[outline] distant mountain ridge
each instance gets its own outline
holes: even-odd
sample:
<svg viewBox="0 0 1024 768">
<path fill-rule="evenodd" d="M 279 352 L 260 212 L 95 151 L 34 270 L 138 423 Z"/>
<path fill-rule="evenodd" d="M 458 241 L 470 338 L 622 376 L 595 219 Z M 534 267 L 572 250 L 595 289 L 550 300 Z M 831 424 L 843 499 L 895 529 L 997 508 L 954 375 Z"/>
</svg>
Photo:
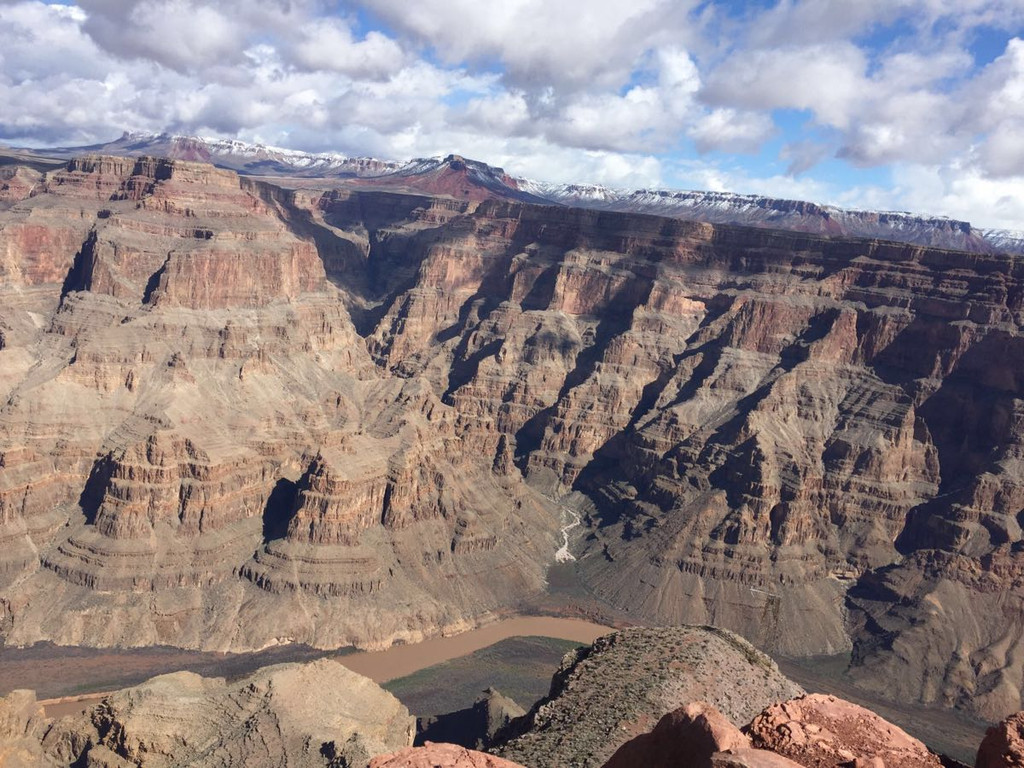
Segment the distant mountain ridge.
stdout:
<svg viewBox="0 0 1024 768">
<path fill-rule="evenodd" d="M 811 202 L 729 192 L 650 189 L 626 190 L 591 184 L 553 184 L 514 177 L 497 167 L 456 155 L 420 158 L 399 162 L 367 157 L 350 157 L 337 153 L 309 153 L 226 139 L 213 139 L 180 135 L 125 132 L 118 140 L 102 144 L 31 151 L 36 154 L 66 158 L 88 153 L 137 156 L 148 155 L 207 162 L 248 175 L 335 179 L 352 185 L 445 195 L 474 200 L 496 198 L 535 203 L 648 214 L 718 223 L 783 229 L 835 236 L 864 237 L 976 252 L 1004 252 L 1024 254 L 1024 232 L 973 227 L 969 222 L 938 216 L 917 215 L 910 212 L 857 210 Z"/>
</svg>

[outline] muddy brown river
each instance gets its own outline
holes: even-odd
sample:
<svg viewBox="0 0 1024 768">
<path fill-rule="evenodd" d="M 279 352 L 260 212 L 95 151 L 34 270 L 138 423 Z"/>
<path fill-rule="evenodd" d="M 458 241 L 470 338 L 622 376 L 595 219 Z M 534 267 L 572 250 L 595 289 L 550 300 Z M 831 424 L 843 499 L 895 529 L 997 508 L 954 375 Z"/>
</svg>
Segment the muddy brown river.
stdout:
<svg viewBox="0 0 1024 768">
<path fill-rule="evenodd" d="M 51 718 L 85 711 L 107 692 L 134 685 L 156 675 L 187 669 L 206 676 L 222 676 L 234 680 L 270 664 L 311 661 L 323 657 L 335 658 L 349 668 L 380 683 L 403 677 L 428 667 L 471 654 L 508 638 L 530 636 L 550 637 L 588 644 L 612 630 L 609 626 L 578 619 L 547 617 L 518 617 L 501 620 L 467 632 L 374 652 L 318 650 L 303 646 L 283 646 L 249 654 L 201 653 L 168 648 L 151 648 L 126 650 L 71 648 L 42 644 L 28 648 L 0 648 L 0 697 L 17 688 L 35 689 Z M 969 763 L 986 725 L 951 711 L 911 705 L 895 705 L 865 694 L 847 682 L 843 673 L 844 663 L 811 659 L 785 660 L 780 665 L 785 673 L 812 691 L 832 692 L 875 710 L 933 747 Z"/>
<path fill-rule="evenodd" d="M 516 617 L 502 620 L 456 635 L 432 638 L 415 644 L 394 646 L 383 651 L 361 652 L 334 652 L 301 647 L 282 647 L 251 654 L 226 654 L 180 651 L 166 648 L 125 650 L 68 648 L 46 644 L 23 649 L 13 648 L 0 649 L 0 696 L 18 688 L 34 689 L 41 698 L 49 716 L 60 716 L 85 710 L 109 691 L 135 684 L 156 675 L 186 669 L 208 676 L 240 677 L 260 667 L 272 664 L 332 657 L 349 668 L 380 683 L 411 674 L 421 669 L 469 654 L 511 637 L 524 636 L 544 636 L 588 644 L 611 631 L 610 627 L 578 619 L 547 617 Z"/>
</svg>

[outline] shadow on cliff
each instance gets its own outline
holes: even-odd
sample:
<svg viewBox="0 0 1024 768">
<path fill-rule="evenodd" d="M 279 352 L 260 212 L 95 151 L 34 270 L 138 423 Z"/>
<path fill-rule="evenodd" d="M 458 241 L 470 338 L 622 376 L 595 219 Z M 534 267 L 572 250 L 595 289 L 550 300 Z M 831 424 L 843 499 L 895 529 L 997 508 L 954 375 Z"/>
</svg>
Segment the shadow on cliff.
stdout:
<svg viewBox="0 0 1024 768">
<path fill-rule="evenodd" d="M 296 501 L 298 493 L 298 483 L 283 478 L 278 481 L 268 497 L 262 516 L 263 527 L 262 532 L 264 542 L 283 538 L 287 532 L 288 526 L 294 514 Z"/>
<path fill-rule="evenodd" d="M 93 465 L 90 474 L 80 495 L 78 503 L 85 516 L 87 524 L 94 525 L 106 491 L 110 483 L 116 465 L 112 455 L 108 454 L 98 459 Z"/>
<path fill-rule="evenodd" d="M 594 330 L 593 343 L 580 349 L 575 359 L 573 367 L 566 376 L 557 396 L 550 406 L 539 411 L 527 421 L 516 433 L 516 464 L 525 476 L 527 471 L 530 455 L 540 449 L 546 430 L 568 393 L 585 382 L 593 375 L 604 358 L 610 342 L 631 329 L 634 307 L 648 302 L 654 283 L 650 278 L 639 278 L 638 281 L 624 285 L 611 297 Z"/>
<path fill-rule="evenodd" d="M 391 195 L 392 205 L 383 207 L 390 215 L 372 215 L 376 207 L 367 204 L 361 194 L 342 199 L 335 193 L 326 193 L 321 204 L 327 223 L 340 229 L 357 228 L 365 230 L 367 242 L 364 248 L 315 220 L 312 212 L 295 203 L 295 192 L 266 183 L 242 178 L 247 191 L 275 209 L 291 232 L 301 239 L 314 243 L 329 282 L 357 299 L 346 305 L 358 334 L 365 338 L 372 332 L 397 296 L 415 286 L 418 268 L 425 254 L 425 249 L 412 247 L 414 243 L 430 238 L 428 234 L 443 227 L 420 228 L 411 236 L 399 235 L 384 228 L 395 227 L 412 218 L 414 211 L 425 206 L 425 199 L 417 196 Z"/>
</svg>

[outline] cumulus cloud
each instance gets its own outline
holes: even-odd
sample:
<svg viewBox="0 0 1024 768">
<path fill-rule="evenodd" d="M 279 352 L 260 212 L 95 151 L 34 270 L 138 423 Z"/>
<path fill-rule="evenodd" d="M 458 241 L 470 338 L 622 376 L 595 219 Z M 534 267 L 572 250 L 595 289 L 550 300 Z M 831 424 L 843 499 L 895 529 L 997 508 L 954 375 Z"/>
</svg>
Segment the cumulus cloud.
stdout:
<svg viewBox="0 0 1024 768">
<path fill-rule="evenodd" d="M 645 54 L 673 41 L 684 44 L 692 33 L 688 12 L 698 4 L 695 0 L 635 0 L 626 4 L 615 0 L 507 0 L 501 3 L 481 3 L 474 0 L 421 0 L 413 4 L 401 0 L 361 0 L 362 4 L 387 20 L 395 28 L 430 47 L 441 59 L 451 64 L 500 62 L 509 82 L 524 88 L 545 85 L 576 88 L 618 87 L 624 84 Z"/>
<path fill-rule="evenodd" d="M 1011 35 L 1024 27 L 1024 4 L 1017 0 L 783 0 L 747 5 L 706 0 L 563 0 L 515 0 L 493 5 L 461 0 L 143 0 L 79 0 L 75 6 L 33 0 L 0 0 L 0 142 L 31 145 L 80 144 L 109 140 L 125 129 L 228 136 L 317 151 L 328 150 L 398 158 L 458 152 L 540 179 L 640 186 L 676 184 L 804 197 L 848 204 L 911 208 L 1024 227 L 1020 205 L 1024 162 L 1024 42 Z M 818 165 L 828 158 L 829 174 L 882 168 L 869 185 L 827 177 Z"/>
<path fill-rule="evenodd" d="M 87 12 L 83 29 L 102 49 L 116 56 L 150 60 L 181 72 L 215 64 L 240 63 L 247 32 L 246 25 L 217 6 L 188 0 L 141 0 L 137 2 L 124 2 L 120 0 L 82 0 L 79 6 Z"/>
<path fill-rule="evenodd" d="M 870 85 L 866 75 L 868 62 L 864 52 L 851 42 L 827 45 L 819 44 L 805 46 L 738 51 L 716 69 L 709 78 L 702 95 L 709 102 L 716 105 L 766 110 L 784 108 L 811 110 L 821 122 L 841 128 L 847 127 Z"/>
<path fill-rule="evenodd" d="M 355 40 L 349 25 L 338 19 L 317 19 L 301 30 L 301 39 L 294 45 L 293 54 L 296 63 L 311 71 L 323 70 L 340 72 L 357 79 L 383 80 L 400 71 L 409 58 L 396 41 L 376 31 L 371 31 L 360 41 Z"/>
<path fill-rule="evenodd" d="M 700 152 L 715 150 L 742 153 L 755 153 L 775 131 L 774 123 L 766 114 L 755 112 L 743 112 L 730 108 L 719 108 L 708 113 L 698 120 L 689 132 Z"/>
</svg>

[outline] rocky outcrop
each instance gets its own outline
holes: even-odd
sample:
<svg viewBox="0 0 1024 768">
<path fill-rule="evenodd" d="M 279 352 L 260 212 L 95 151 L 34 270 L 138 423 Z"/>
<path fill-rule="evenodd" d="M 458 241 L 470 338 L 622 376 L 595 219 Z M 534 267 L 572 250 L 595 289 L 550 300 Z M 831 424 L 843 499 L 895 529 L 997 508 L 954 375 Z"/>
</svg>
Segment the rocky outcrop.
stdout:
<svg viewBox="0 0 1024 768">
<path fill-rule="evenodd" d="M 605 764 L 603 768 L 630 768 L 643 765 L 647 768 L 669 768 L 680 765 L 698 767 L 711 765 L 712 757 L 715 753 L 750 750 L 750 740 L 719 711 L 703 702 L 695 702 L 664 715 L 650 733 L 641 735 L 622 745 Z"/>
<path fill-rule="evenodd" d="M 975 768 L 1015 768 L 1024 765 L 1024 712 L 1017 712 L 989 729 L 979 748 L 975 763 Z"/>
<path fill-rule="evenodd" d="M 781 674 L 773 661 L 735 634 L 710 628 L 684 627 L 659 629 L 627 629 L 600 639 L 589 648 L 568 655 L 553 679 L 550 695 L 535 706 L 519 726 L 522 731 L 494 750 L 497 754 L 525 765 L 550 765 L 555 754 L 560 765 L 601 766 L 627 741 L 651 730 L 664 714 L 699 700 L 717 709 L 735 728 L 745 724 L 768 704 L 788 699 L 801 690 Z"/>
<path fill-rule="evenodd" d="M 835 697 L 821 694 L 812 694 L 769 707 L 754 719 L 748 729 L 754 747 L 775 752 L 809 768 L 825 768 L 847 763 L 866 766 L 879 765 L 908 768 L 941 768 L 942 762 L 919 741 L 867 709 Z"/>
<path fill-rule="evenodd" d="M 83 717 L 78 720 L 76 725 L 84 732 L 76 734 L 74 726 L 64 724 L 54 727 L 51 721 L 47 720 L 43 707 L 39 705 L 33 691 L 17 690 L 0 699 L 0 765 L 4 768 L 30 768 L 42 766 L 70 765 L 87 743 L 88 724 Z"/>
<path fill-rule="evenodd" d="M 403 705 L 372 682 L 329 659 L 305 665 L 289 664 L 266 668 L 247 678 L 233 683 L 182 672 L 154 678 L 139 686 L 110 694 L 84 715 L 53 721 L 45 718 L 30 692 L 16 692 L 0 702 L 0 736 L 7 744 L 0 753 L 0 764 L 13 767 L 22 756 L 32 757 L 31 765 L 150 766 L 192 765 L 197 766 L 310 766 L 364 765 L 371 757 L 412 743 L 415 722 Z"/>
<path fill-rule="evenodd" d="M 377 757 L 370 761 L 369 768 L 524 768 L 518 764 L 492 755 L 451 744 L 443 743 L 436 744 L 428 743 L 424 746 L 404 749 L 391 754 Z"/>
<path fill-rule="evenodd" d="M 417 741 L 450 743 L 477 749 L 485 749 L 504 740 L 505 733 L 516 726 L 514 722 L 528 713 L 514 701 L 491 687 L 484 691 L 484 695 L 468 708 L 428 718 L 420 718 L 417 723 Z"/>
<path fill-rule="evenodd" d="M 37 170 L 23 166 L 14 166 L 12 167 L 0 167 L 0 206 L 17 202 L 31 196 L 39 187 L 43 175 Z"/>
</svg>

